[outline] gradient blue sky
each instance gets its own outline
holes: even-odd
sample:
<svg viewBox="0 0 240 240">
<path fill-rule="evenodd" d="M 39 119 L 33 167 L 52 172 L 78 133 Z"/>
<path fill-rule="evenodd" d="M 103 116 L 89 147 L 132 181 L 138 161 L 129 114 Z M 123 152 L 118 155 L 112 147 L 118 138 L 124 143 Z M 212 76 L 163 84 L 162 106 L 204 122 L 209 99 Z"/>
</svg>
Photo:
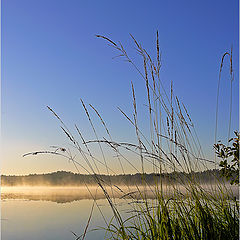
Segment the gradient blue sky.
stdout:
<svg viewBox="0 0 240 240">
<path fill-rule="evenodd" d="M 237 0 L 171 1 L 90 1 L 68 0 L 2 0 L 2 123 L 2 153 L 1 170 L 3 174 L 18 174 L 47 172 L 59 170 L 73 170 L 69 163 L 52 157 L 22 158 L 22 154 L 31 151 L 46 149 L 51 145 L 66 144 L 67 140 L 61 131 L 58 124 L 46 107 L 48 105 L 55 109 L 68 125 L 78 124 L 85 135 L 90 138 L 89 126 L 80 104 L 80 98 L 96 107 L 102 114 L 110 127 L 114 136 L 125 141 L 135 139 L 134 130 L 129 132 L 129 125 L 118 111 L 117 106 L 131 113 L 131 100 L 130 81 L 134 81 L 137 91 L 137 97 L 144 102 L 143 94 L 144 84 L 130 65 L 119 59 L 111 59 L 117 54 L 103 41 L 96 38 L 95 34 L 105 35 L 115 41 L 121 41 L 131 53 L 133 48 L 129 33 L 141 42 L 146 49 L 153 53 L 157 30 L 159 31 L 162 60 L 161 80 L 168 90 L 172 79 L 175 92 L 188 108 L 194 122 L 201 142 L 208 157 L 213 157 L 213 152 L 217 82 L 221 56 L 233 46 L 233 61 L 235 77 L 233 84 L 233 105 L 232 130 L 238 129 L 239 65 L 239 6 Z M 229 66 L 225 65 L 220 92 L 219 139 L 226 140 L 227 135 L 230 82 L 227 72 Z"/>
</svg>

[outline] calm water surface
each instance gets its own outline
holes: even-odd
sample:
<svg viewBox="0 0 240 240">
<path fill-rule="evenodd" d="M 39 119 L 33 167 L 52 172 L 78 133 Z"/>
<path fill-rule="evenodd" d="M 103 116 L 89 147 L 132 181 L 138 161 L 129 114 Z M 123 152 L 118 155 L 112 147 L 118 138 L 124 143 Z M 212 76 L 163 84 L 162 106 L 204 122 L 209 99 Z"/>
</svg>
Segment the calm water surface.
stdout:
<svg viewBox="0 0 240 240">
<path fill-rule="evenodd" d="M 47 201 L 9 200 L 2 201 L 2 228 L 1 234 L 2 240 L 59 240 L 76 239 L 71 232 L 72 231 L 80 235 L 83 233 L 89 214 L 93 202 L 89 200 L 81 200 L 74 202 L 61 204 Z M 96 209 L 93 214 L 94 215 L 89 228 L 100 226 L 104 224 Z M 86 239 L 104 239 L 104 231 L 96 231 L 88 234 Z"/>
<path fill-rule="evenodd" d="M 76 239 L 71 231 L 79 235 L 83 233 L 90 214 L 93 203 L 93 199 L 87 199 L 86 191 L 82 189 L 60 189 L 47 189 L 45 192 L 38 189 L 24 188 L 6 189 L 2 189 L 1 214 L 1 240 L 61 240 Z M 88 230 L 105 226 L 103 219 L 97 207 L 94 207 L 93 214 Z M 105 199 L 98 199 L 97 202 L 103 212 L 107 220 L 111 220 L 112 214 Z M 93 240 L 104 239 L 105 234 L 105 230 L 99 230 L 95 231 L 91 231 L 87 234 L 86 239 Z"/>
<path fill-rule="evenodd" d="M 93 203 L 91 195 L 85 187 L 28 187 L 2 187 L 1 192 L 1 240 L 73 240 L 77 238 L 71 233 L 73 232 L 79 236 L 83 233 L 90 214 Z M 103 196 L 102 192 L 95 187 L 91 187 L 90 190 L 106 219 L 108 223 L 112 216 L 112 212 Z M 95 204 L 91 221 L 88 230 L 98 227 L 106 227 L 105 223 L 98 209 Z M 105 234 L 104 230 L 89 231 L 85 239 L 92 240 L 97 240 L 104 239 Z M 118 207 L 123 215 L 123 217 L 127 217 L 128 215 L 125 210 L 129 209 L 130 199 L 117 199 Z M 236 197 L 238 195 L 238 188 L 234 189 Z M 132 188 L 127 190 L 132 192 Z"/>
</svg>

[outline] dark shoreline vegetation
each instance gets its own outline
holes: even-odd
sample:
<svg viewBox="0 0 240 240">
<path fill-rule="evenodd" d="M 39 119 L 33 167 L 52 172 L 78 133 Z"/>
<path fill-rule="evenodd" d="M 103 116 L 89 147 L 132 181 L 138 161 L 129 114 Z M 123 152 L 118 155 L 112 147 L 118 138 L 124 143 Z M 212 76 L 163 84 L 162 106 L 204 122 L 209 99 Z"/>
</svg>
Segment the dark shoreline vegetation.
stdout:
<svg viewBox="0 0 240 240">
<path fill-rule="evenodd" d="M 61 125 L 61 129 L 72 147 L 56 146 L 51 150 L 32 152 L 24 154 L 24 156 L 43 154 L 58 155 L 73 163 L 78 173 L 84 172 L 92 176 L 70 174 L 69 181 L 62 177 L 55 179 L 55 184 L 71 181 L 75 178 L 81 178 L 90 194 L 89 186 L 94 182 L 102 193 L 112 211 L 112 218 L 110 222 L 105 219 L 104 213 L 92 194 L 93 204 L 83 235 L 78 236 L 74 233 L 75 239 L 85 239 L 92 216 L 93 208 L 97 208 L 105 225 L 101 227 L 106 230 L 106 239 L 141 240 L 159 239 L 164 240 L 212 240 L 239 239 L 239 201 L 234 197 L 229 184 L 219 176 L 219 171 L 214 170 L 218 165 L 217 159 L 207 160 L 196 132 L 195 126 L 185 105 L 173 90 L 173 82 L 169 83 L 170 89 L 166 90 L 160 75 L 160 71 L 162 64 L 158 33 L 157 31 L 155 59 L 153 59 L 143 46 L 131 35 L 137 54 L 141 59 L 141 64 L 130 56 L 121 42 L 115 42 L 105 36 L 97 35 L 97 37 L 106 41 L 117 53 L 118 57 L 122 58 L 134 68 L 145 85 L 146 89 L 146 96 L 143 109 L 140 111 L 137 102 L 137 96 L 133 82 L 131 82 L 133 112 L 129 114 L 118 108 L 123 117 L 129 122 L 135 131 L 136 139 L 134 143 L 114 141 L 107 124 L 97 109 L 90 104 L 88 105 L 81 99 L 82 106 L 95 139 L 86 139 L 78 126 L 74 124 L 74 131 L 69 129 L 60 116 L 51 107 L 47 107 Z M 141 203 L 134 201 L 128 205 L 130 217 L 125 218 L 115 200 L 113 192 L 116 191 L 121 194 L 128 195 L 131 199 L 132 193 L 129 186 L 135 184 Z M 220 144 L 215 146 L 221 153 L 216 155 L 223 159 L 222 166 L 229 177 L 237 177 L 232 175 L 236 166 L 239 166 L 239 156 L 233 164 L 233 169 L 227 162 L 233 157 L 232 153 L 233 149 L 229 149 Z M 114 170 L 110 168 L 106 156 L 107 148 L 116 158 L 116 167 L 124 173 L 130 168 L 138 173 L 134 175 L 111 176 Z M 223 53 L 219 74 L 219 84 L 225 57 L 230 57 L 230 71 L 231 85 L 233 80 L 232 51 Z M 142 129 L 142 110 L 144 111 L 144 123 L 149 123 L 149 130 L 146 134 Z M 202 181 L 207 183 L 214 182 L 213 187 L 210 191 L 200 186 Z M 54 175 L 69 174 L 63 172 L 43 176 L 54 182 Z M 99 122 L 104 134 L 100 138 L 95 117 Z M 183 199 L 179 186 L 183 182 L 186 197 Z M 146 165 L 150 165 L 153 170 L 153 175 L 146 174 Z M 154 197 L 150 200 L 143 189 L 147 189 L 152 192 Z M 163 185 L 171 187 L 172 195 L 167 195 Z M 138 161 L 135 165 L 127 153 L 133 154 Z M 215 138 L 217 135 L 218 101 L 217 99 L 216 116 L 216 125 Z M 3 176 L 10 182 L 20 177 L 13 177 Z M 97 145 L 101 155 L 96 154 L 96 148 L 92 150 L 92 145 Z M 127 191 L 124 193 L 119 186 L 123 182 Z M 100 171 L 103 167 L 108 175 L 102 176 Z M 38 176 L 31 175 L 24 178 L 38 179 Z M 230 120 L 232 110 L 230 106 Z M 232 126 L 229 121 L 229 130 Z M 215 173 L 216 179 L 212 178 Z M 218 139 L 214 139 L 216 144 Z"/>
<path fill-rule="evenodd" d="M 85 184 L 92 185 L 97 185 L 93 175 L 87 175 L 69 172 L 63 171 L 59 171 L 55 172 L 42 174 L 32 174 L 19 176 L 11 175 L 1 175 L 1 185 L 4 186 L 68 186 L 84 186 Z M 161 178 L 162 184 L 174 183 L 178 183 L 182 184 L 192 177 L 198 180 L 199 183 L 206 184 L 212 184 L 217 181 L 220 182 L 225 182 L 225 179 L 222 178 L 219 170 L 205 170 L 207 171 L 189 173 L 179 172 L 156 174 L 157 173 L 144 174 L 144 177 L 147 184 L 154 185 Z M 142 173 L 135 173 L 137 174 L 114 175 L 110 175 L 110 179 L 108 175 L 98 175 L 102 182 L 109 184 L 122 185 L 126 186 L 133 185 L 142 185 Z"/>
</svg>

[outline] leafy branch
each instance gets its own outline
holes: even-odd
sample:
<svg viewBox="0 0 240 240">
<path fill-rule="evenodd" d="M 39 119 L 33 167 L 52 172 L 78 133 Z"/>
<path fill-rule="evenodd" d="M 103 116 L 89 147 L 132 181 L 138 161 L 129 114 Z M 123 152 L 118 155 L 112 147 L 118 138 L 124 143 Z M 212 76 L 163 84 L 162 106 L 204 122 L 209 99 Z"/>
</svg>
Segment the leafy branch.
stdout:
<svg viewBox="0 0 240 240">
<path fill-rule="evenodd" d="M 221 168 L 220 172 L 227 180 L 231 180 L 230 183 L 233 184 L 239 184 L 239 139 L 240 133 L 236 131 L 234 131 L 234 132 L 236 136 L 237 137 L 229 139 L 229 144 L 231 141 L 232 145 L 231 146 L 227 146 L 221 143 L 221 142 L 217 144 L 214 144 L 214 148 L 216 153 L 218 157 L 222 159 L 219 165 Z"/>
</svg>

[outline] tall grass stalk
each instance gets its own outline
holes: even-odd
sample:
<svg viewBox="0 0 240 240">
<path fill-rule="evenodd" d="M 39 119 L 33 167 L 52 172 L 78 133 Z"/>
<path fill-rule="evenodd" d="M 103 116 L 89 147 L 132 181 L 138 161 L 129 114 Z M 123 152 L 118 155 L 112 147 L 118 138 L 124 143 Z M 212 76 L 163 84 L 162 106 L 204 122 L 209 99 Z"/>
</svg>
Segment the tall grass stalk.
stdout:
<svg viewBox="0 0 240 240">
<path fill-rule="evenodd" d="M 143 71 L 138 66 L 121 43 L 117 43 L 104 36 L 97 35 L 97 37 L 103 39 L 118 52 L 118 56 L 130 63 L 143 81 L 146 87 L 146 98 L 147 112 L 149 124 L 149 133 L 146 135 L 139 125 L 139 113 L 134 84 L 130 83 L 132 87 L 133 110 L 132 117 L 119 108 L 120 112 L 123 116 L 135 129 L 136 137 L 136 142 L 132 143 L 115 141 L 111 135 L 108 126 L 97 109 L 91 105 L 87 106 L 81 99 L 82 105 L 94 134 L 95 140 L 85 140 L 78 126 L 75 125 L 76 135 L 71 132 L 56 112 L 49 107 L 49 109 L 61 123 L 61 128 L 71 143 L 76 154 L 80 155 L 80 159 L 76 161 L 71 151 L 64 148 L 58 148 L 53 151 L 37 152 L 30 154 L 46 153 L 62 155 L 73 163 L 79 173 L 83 171 L 92 175 L 96 183 L 103 192 L 113 213 L 113 218 L 109 223 L 95 200 L 95 204 L 101 213 L 106 225 L 104 228 L 107 232 L 106 238 L 115 239 L 170 239 L 174 240 L 181 239 L 207 239 L 238 239 L 239 223 L 239 207 L 238 200 L 234 197 L 230 190 L 220 179 L 216 179 L 216 184 L 211 186 L 207 189 L 202 185 L 195 172 L 209 169 L 214 167 L 215 162 L 205 158 L 194 125 L 187 108 L 174 93 L 173 82 L 171 82 L 169 94 L 165 88 L 160 77 L 161 61 L 161 54 L 158 33 L 157 31 L 156 48 L 156 59 L 152 58 L 143 46 L 131 35 L 135 49 L 142 59 Z M 124 175 L 130 168 L 142 176 L 142 186 L 136 185 L 134 192 L 128 184 L 125 188 L 112 184 L 110 176 L 108 181 L 104 181 L 100 175 L 100 169 L 104 168 L 109 176 L 117 173 L 111 167 L 105 153 L 107 145 L 118 159 L 119 168 Z M 130 216 L 125 218 L 115 200 L 115 194 L 122 195 L 122 200 L 128 203 Z M 106 133 L 105 137 L 100 138 L 93 123 L 93 114 L 97 117 Z M 169 172 L 182 172 L 182 177 L 174 178 L 166 184 L 163 180 L 163 174 Z M 155 175 L 155 184 L 149 184 L 146 178 L 146 170 L 150 166 Z M 97 144 L 102 157 L 96 157 L 92 149 L 92 144 Z M 140 160 L 136 163 L 132 161 L 129 154 Z M 149 200 L 149 191 L 153 197 Z"/>
</svg>

